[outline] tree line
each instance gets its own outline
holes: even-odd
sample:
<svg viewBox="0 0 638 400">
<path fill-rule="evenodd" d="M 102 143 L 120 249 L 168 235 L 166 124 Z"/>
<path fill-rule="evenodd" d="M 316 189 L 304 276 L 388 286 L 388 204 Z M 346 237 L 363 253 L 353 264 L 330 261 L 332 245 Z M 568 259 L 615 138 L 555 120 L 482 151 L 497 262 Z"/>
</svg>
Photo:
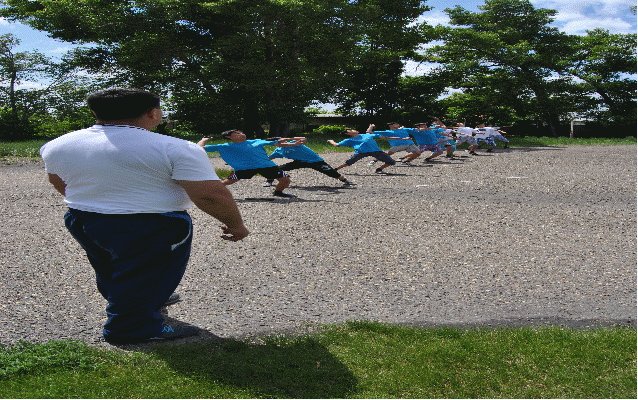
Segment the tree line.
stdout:
<svg viewBox="0 0 638 400">
<path fill-rule="evenodd" d="M 603 130 L 601 136 L 636 124 L 636 34 L 613 34 L 603 28 L 589 31 L 583 36 L 566 34 L 551 26 L 557 11 L 536 8 L 527 0 L 488 0 L 476 13 L 458 6 L 444 10 L 450 18 L 450 26 L 428 25 L 428 5 L 424 0 L 138 0 L 3 0 L 0 15 L 48 33 L 50 37 L 79 45 L 57 62 L 36 51 L 15 52 L 18 40 L 11 35 L 0 36 L 0 136 L 4 139 L 61 133 L 93 122 L 83 102 L 88 92 L 104 87 L 121 86 L 138 87 L 163 94 L 171 117 L 185 131 L 202 133 L 236 127 L 253 136 L 264 136 L 262 125 L 268 124 L 271 135 L 284 135 L 292 123 L 303 122 L 313 104 L 333 102 L 344 115 L 368 116 L 378 122 L 399 120 L 406 124 L 423 121 L 435 115 L 457 120 L 482 119 L 502 125 L 539 125 L 554 136 L 565 133 L 564 125 L 574 118 L 586 119 Z M 403 72 L 407 61 L 433 66 L 419 76 L 406 76 Z M 25 82 L 39 82 L 38 87 L 25 87 Z"/>
</svg>

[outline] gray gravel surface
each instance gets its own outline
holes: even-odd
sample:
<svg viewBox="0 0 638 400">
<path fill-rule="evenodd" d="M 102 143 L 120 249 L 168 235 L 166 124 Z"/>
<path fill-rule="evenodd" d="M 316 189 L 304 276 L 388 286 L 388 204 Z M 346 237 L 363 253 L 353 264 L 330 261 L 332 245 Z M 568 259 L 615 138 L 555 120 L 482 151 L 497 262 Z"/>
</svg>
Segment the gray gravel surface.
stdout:
<svg viewBox="0 0 638 400">
<path fill-rule="evenodd" d="M 243 337 L 278 332 L 305 332 L 321 324 L 355 320 L 371 320 L 419 326 L 485 326 L 562 325 L 577 328 L 636 324 L 636 146 L 573 146 L 509 149 L 425 165 L 389 167 L 390 176 L 375 175 L 365 159 L 343 171 L 357 188 L 341 188 L 339 182 L 310 170 L 293 171 L 293 185 L 287 191 L 298 196 L 295 200 L 275 199 L 260 177 L 230 186 L 252 235 L 235 244 L 220 240 L 219 223 L 196 209 L 191 210 L 196 229 L 191 261 L 178 291 L 184 300 L 168 309 L 169 320 L 198 326 L 204 331 L 192 341 L 212 337 Z M 105 302 L 95 288 L 94 275 L 83 253 L 63 227 L 64 203 L 47 181 L 41 161 L 14 160 L 0 166 L 3 221 L 0 236 L 0 343 L 33 342 L 70 338 L 105 347 L 100 331 L 105 319 Z M 349 157 L 349 153 L 328 153 L 323 156 L 334 167 Z M 221 158 L 210 159 L 217 168 L 225 167 Z"/>
</svg>

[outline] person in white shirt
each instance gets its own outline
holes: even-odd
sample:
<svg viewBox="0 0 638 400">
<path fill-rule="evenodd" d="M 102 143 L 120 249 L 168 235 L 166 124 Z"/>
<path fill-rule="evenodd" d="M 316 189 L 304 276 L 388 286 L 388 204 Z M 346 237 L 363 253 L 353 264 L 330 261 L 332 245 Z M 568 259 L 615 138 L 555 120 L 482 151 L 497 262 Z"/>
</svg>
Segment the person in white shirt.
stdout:
<svg viewBox="0 0 638 400">
<path fill-rule="evenodd" d="M 466 142 L 469 146 L 469 154 L 476 155 L 475 151 L 478 147 L 478 144 L 474 136 L 477 132 L 475 129 L 469 127 L 465 127 L 464 123 L 457 123 L 454 130 L 456 133 L 456 147 Z"/>
<path fill-rule="evenodd" d="M 231 194 L 218 178 L 204 150 L 194 143 L 150 132 L 161 123 L 162 113 L 159 96 L 139 89 L 117 88 L 93 93 L 86 102 L 98 120 L 94 126 L 64 135 L 45 144 L 40 150 L 50 182 L 64 197 L 68 210 L 64 218 L 67 229 L 83 248 L 95 272 L 98 290 L 108 302 L 106 310 L 108 318 L 103 330 L 104 339 L 111 344 L 124 344 L 156 339 L 174 339 L 197 334 L 198 328 L 167 326 L 160 311 L 182 279 L 190 254 L 192 238 L 192 222 L 186 210 L 193 204 L 222 223 L 222 238 L 231 241 L 239 241 L 249 234 Z"/>
<path fill-rule="evenodd" d="M 496 145 L 492 137 L 494 129 L 486 127 L 484 123 L 479 123 L 476 127 L 477 134 L 474 137 L 479 145 L 484 143 L 489 146 L 486 152 L 492 152 Z"/>
<path fill-rule="evenodd" d="M 503 136 L 504 133 L 507 133 L 499 128 L 501 127 L 488 126 L 487 128 L 491 128 L 492 129 L 491 134 L 492 139 L 496 141 L 497 140 L 504 143 L 504 147 L 502 148 L 508 148 L 510 143 L 508 139 Z"/>
</svg>

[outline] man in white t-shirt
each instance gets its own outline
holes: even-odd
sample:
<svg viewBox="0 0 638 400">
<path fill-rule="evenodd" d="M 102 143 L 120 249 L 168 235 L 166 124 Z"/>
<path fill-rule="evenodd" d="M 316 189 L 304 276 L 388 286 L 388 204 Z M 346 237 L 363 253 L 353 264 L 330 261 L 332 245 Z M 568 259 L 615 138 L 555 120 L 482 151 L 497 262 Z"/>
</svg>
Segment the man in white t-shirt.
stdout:
<svg viewBox="0 0 638 400">
<path fill-rule="evenodd" d="M 231 194 L 218 178 L 204 150 L 193 143 L 151 132 L 161 121 L 162 113 L 158 96 L 142 90 L 116 88 L 95 93 L 88 98 L 88 104 L 98 120 L 95 126 L 64 135 L 44 145 L 40 150 L 50 182 L 63 196 L 68 209 L 64 219 L 67 229 L 83 248 L 96 274 L 97 288 L 109 303 L 106 309 L 108 319 L 103 330 L 104 339 L 111 344 L 124 344 L 156 339 L 174 339 L 197 334 L 198 328 L 167 326 L 160 311 L 182 279 L 190 254 L 192 238 L 192 222 L 186 211 L 193 204 L 222 223 L 222 238 L 231 241 L 241 240 L 249 234 Z"/>
</svg>

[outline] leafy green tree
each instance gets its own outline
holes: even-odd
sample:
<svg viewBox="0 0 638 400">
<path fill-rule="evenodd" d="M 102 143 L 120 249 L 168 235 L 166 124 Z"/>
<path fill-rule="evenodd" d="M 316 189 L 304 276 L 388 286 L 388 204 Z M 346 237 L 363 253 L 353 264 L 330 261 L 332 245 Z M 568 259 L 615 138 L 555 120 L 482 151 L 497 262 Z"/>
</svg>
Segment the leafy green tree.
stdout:
<svg viewBox="0 0 638 400">
<path fill-rule="evenodd" d="M 581 113 L 598 120 L 606 120 L 612 123 L 622 125 L 636 125 L 636 80 L 630 76 L 636 74 L 636 34 L 611 34 L 608 30 L 596 29 L 588 32 L 586 36 L 573 36 L 569 54 L 561 63 L 563 74 L 577 78 L 581 82 L 580 87 L 587 98 L 583 102 Z"/>
<path fill-rule="evenodd" d="M 428 74 L 420 76 L 402 76 L 399 80 L 399 84 L 397 89 L 398 99 L 398 106 L 396 110 L 397 115 L 395 119 L 399 121 L 403 124 L 414 124 L 418 122 L 429 122 L 434 116 L 441 117 L 445 114 L 445 105 L 438 99 L 442 94 L 446 93 L 449 80 L 448 74 L 443 70 L 435 70 Z"/>
<path fill-rule="evenodd" d="M 557 11 L 546 9 L 537 9 L 527 0 L 487 0 L 479 12 L 470 12 L 459 6 L 447 10 L 452 27 L 437 27 L 435 31 L 444 44 L 432 48 L 426 56 L 428 60 L 440 63 L 459 78 L 456 87 L 482 89 L 476 84 L 485 85 L 481 88 L 492 92 L 493 104 L 509 104 L 514 103 L 530 105 L 540 119 L 549 126 L 552 133 L 556 136 L 559 123 L 567 114 L 562 102 L 564 96 L 558 96 L 557 88 L 566 87 L 566 82 L 556 72 L 560 62 L 568 54 L 568 36 L 549 26 Z M 505 91 L 491 90 L 499 87 L 498 80 L 505 76 L 509 87 Z"/>
<path fill-rule="evenodd" d="M 413 0 L 367 0 L 358 2 L 358 18 L 356 22 L 357 46 L 355 56 L 345 70 L 346 79 L 344 84 L 332 99 L 339 105 L 339 111 L 351 115 L 376 116 L 381 119 L 389 120 L 398 118 L 401 99 L 399 92 L 400 81 L 404 68 L 404 62 L 417 56 L 417 48 L 429 39 L 424 35 L 426 22 L 417 22 L 418 18 L 430 9 L 423 1 Z"/>
<path fill-rule="evenodd" d="M 80 103 L 84 101 L 83 85 L 75 74 L 74 67 L 65 60 L 56 62 L 37 51 L 17 52 L 13 50 L 20 42 L 15 36 L 9 34 L 0 36 L 0 103 L 4 104 L 0 116 L 0 138 L 5 139 L 16 139 L 35 135 L 39 130 L 39 126 L 34 123 L 35 119 L 40 119 L 46 115 L 50 115 L 69 113 L 71 109 L 77 110 Z"/>
<path fill-rule="evenodd" d="M 343 86 L 346 70 L 351 70 L 353 65 L 361 65 L 362 47 L 373 46 L 379 55 L 405 46 L 403 36 L 393 34 L 403 31 L 411 19 L 403 16 L 405 4 L 417 11 L 423 2 L 411 0 L 307 0 L 221 0 L 204 2 L 200 0 L 140 0 L 136 1 L 70 0 L 5 0 L 6 8 L 0 11 L 5 17 L 20 20 L 61 40 L 91 45 L 76 53 L 76 63 L 94 72 L 110 75 L 112 84 L 137 86 L 169 94 L 175 98 L 175 117 L 197 129 L 207 130 L 238 125 L 248 132 L 259 132 L 261 123 L 269 123 L 272 135 L 285 131 L 287 124 L 303 118 L 305 108 L 314 101 L 328 101 L 337 88 Z M 206 111 L 206 119 L 197 117 L 197 110 Z"/>
</svg>

